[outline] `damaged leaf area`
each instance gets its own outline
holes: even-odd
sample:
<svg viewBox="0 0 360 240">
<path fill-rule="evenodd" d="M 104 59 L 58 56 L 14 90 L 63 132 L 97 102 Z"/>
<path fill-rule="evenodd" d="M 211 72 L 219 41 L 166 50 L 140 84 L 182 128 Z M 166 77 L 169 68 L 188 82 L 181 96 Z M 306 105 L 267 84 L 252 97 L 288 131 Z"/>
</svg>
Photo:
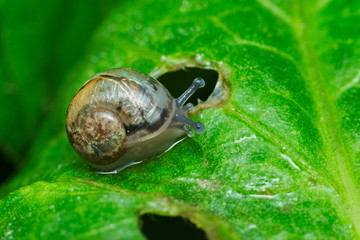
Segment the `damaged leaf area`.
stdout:
<svg viewBox="0 0 360 240">
<path fill-rule="evenodd" d="M 360 3 L 356 1 L 272 1 L 268 0 L 246 1 L 210 1 L 204 2 L 139 0 L 118 5 L 98 30 L 82 63 L 70 74 L 61 92 L 55 111 L 41 132 L 24 169 L 2 189 L 3 198 L 0 202 L 0 234 L 3 239 L 51 237 L 85 239 L 147 239 L 141 230 L 141 216 L 146 213 L 167 216 L 178 216 L 186 219 L 205 232 L 207 239 L 359 239 L 360 235 L 360 146 L 360 82 L 360 24 Z M 216 87 L 211 96 L 226 96 L 226 100 L 212 106 L 208 101 L 191 117 L 206 126 L 206 133 L 186 139 L 167 152 L 144 163 L 128 168 L 116 175 L 99 175 L 91 171 L 84 160 L 77 156 L 69 144 L 64 129 L 66 108 L 76 90 L 95 73 L 114 67 L 130 67 L 159 77 L 175 67 L 200 67 L 217 70 L 222 79 L 221 85 L 225 95 L 221 95 Z M 188 85 L 178 79 L 172 83 L 185 90 Z"/>
<path fill-rule="evenodd" d="M 9 237 L 16 233 L 16 238 L 36 239 L 42 236 L 49 236 L 55 233 L 61 234 L 61 238 L 92 239 L 146 239 L 141 233 L 139 219 L 139 215 L 150 212 L 161 215 L 182 216 L 196 222 L 199 227 L 207 226 L 212 234 L 223 234 L 231 229 L 225 221 L 200 211 L 183 203 L 178 203 L 165 196 L 154 193 L 137 193 L 105 184 L 90 182 L 80 179 L 68 179 L 54 183 L 42 182 L 37 182 L 28 187 L 24 187 L 14 193 L 10 194 L 11 200 L 2 200 L 2 206 L 11 208 L 14 203 L 18 208 L 2 215 L 2 220 L 9 222 L 6 231 L 2 237 Z M 234 233 L 226 233 L 231 235 L 236 239 Z M 40 208 L 39 203 L 44 203 Z M 38 230 L 34 229 L 37 224 Z"/>
</svg>

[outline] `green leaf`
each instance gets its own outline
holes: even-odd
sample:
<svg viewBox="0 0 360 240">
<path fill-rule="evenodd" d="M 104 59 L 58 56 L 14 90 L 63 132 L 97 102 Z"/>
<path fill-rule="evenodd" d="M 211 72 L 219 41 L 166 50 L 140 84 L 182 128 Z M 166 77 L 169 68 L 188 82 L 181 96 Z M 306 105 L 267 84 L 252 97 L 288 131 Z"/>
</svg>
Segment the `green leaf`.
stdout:
<svg viewBox="0 0 360 240">
<path fill-rule="evenodd" d="M 138 0 L 118 5 L 99 29 L 81 65 L 69 74 L 66 84 L 61 90 L 55 111 L 41 133 L 27 165 L 19 175 L 3 188 L 2 193 L 11 193 L 0 201 L 0 233 L 3 238 L 104 238 L 143 239 L 139 226 L 139 216 L 144 213 L 151 213 L 188 218 L 205 232 L 210 239 L 360 239 L 360 193 L 359 189 L 360 125 L 360 34 L 360 3 L 356 1 L 272 1 L 268 0 L 246 1 L 214 1 L 203 2 L 151 0 L 143 1 Z M 131 167 L 115 175 L 99 175 L 90 171 L 85 163 L 72 149 L 66 137 L 64 126 L 66 108 L 76 90 L 94 73 L 113 67 L 131 67 L 156 76 L 187 63 L 215 68 L 222 75 L 229 92 L 228 100 L 221 105 L 204 109 L 193 117 L 206 125 L 206 133 L 185 140 L 168 152 L 143 164 Z M 180 81 L 178 87 L 187 88 Z"/>
<path fill-rule="evenodd" d="M 0 73 L 2 77 L 0 84 L 0 102 L 6 103 L 6 107 L 2 109 L 2 113 L 0 117 L 0 125 L 5 127 L 0 132 L 0 149 L 16 162 L 24 160 L 24 156 L 31 146 L 31 142 L 49 113 L 53 108 L 55 98 L 54 97 L 62 83 L 67 70 L 75 63 L 84 52 L 84 45 L 104 16 L 111 9 L 112 0 L 101 1 L 93 0 L 91 6 L 87 0 L 74 2 L 59 0 L 46 2 L 39 0 L 29 2 L 21 0 L 2 0 L 0 4 L 0 16 L 1 29 L 0 50 L 1 54 L 0 61 Z M 65 10 L 66 17 L 62 16 Z"/>
</svg>

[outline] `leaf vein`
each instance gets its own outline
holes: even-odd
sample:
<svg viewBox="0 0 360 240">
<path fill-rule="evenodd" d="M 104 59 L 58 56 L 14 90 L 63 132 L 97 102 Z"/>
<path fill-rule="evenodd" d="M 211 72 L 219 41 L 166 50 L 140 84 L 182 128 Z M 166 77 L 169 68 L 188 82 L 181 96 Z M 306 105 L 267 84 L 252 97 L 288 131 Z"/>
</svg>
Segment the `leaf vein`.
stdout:
<svg viewBox="0 0 360 240">
<path fill-rule="evenodd" d="M 257 42 L 244 39 L 242 39 L 239 35 L 235 33 L 225 25 L 216 17 L 211 17 L 211 21 L 215 24 L 214 25 L 221 29 L 226 33 L 230 35 L 234 41 L 235 44 L 247 46 L 252 46 L 257 47 L 260 49 L 272 52 L 283 57 L 291 62 L 298 68 L 297 63 L 292 56 L 285 52 L 275 47 Z"/>
<path fill-rule="evenodd" d="M 332 177 L 327 176 L 332 185 L 347 203 L 349 208 L 348 213 L 354 224 L 354 230 L 360 237 L 360 193 L 356 185 L 352 171 L 350 157 L 346 148 L 344 140 L 340 132 L 340 121 L 337 117 L 336 102 L 331 100 L 327 94 L 325 77 L 321 69 L 324 69 L 312 40 L 317 38 L 316 37 L 319 22 L 314 21 L 315 17 L 304 11 L 305 7 L 301 1 L 297 7 L 297 25 L 292 29 L 298 41 L 303 58 L 304 67 L 307 74 L 304 80 L 308 86 L 309 90 L 313 97 L 315 106 L 319 115 L 317 127 L 320 131 L 324 144 L 324 149 L 327 156 L 325 160 L 336 164 L 336 167 L 329 167 Z M 341 182 L 336 180 L 341 178 Z M 309 34 L 311 30 L 313 34 Z"/>
<path fill-rule="evenodd" d="M 283 140 L 279 138 L 260 123 L 259 122 L 252 119 L 252 117 L 242 111 L 240 111 L 240 107 L 238 105 L 236 108 L 230 105 L 229 107 L 224 110 L 229 114 L 234 115 L 239 119 L 248 127 L 261 136 L 268 142 L 269 142 L 274 146 L 279 149 L 282 149 L 284 146 L 287 150 L 287 156 L 294 160 L 299 164 L 297 165 L 305 166 L 306 168 L 307 165 L 304 159 L 303 154 L 299 154 L 298 151 L 294 150 L 293 147 L 284 142 Z"/>
<path fill-rule="evenodd" d="M 359 70 L 353 79 L 352 79 L 339 89 L 337 96 L 339 97 L 344 93 L 351 88 L 356 86 L 360 81 L 360 70 Z"/>
<path fill-rule="evenodd" d="M 293 24 L 291 18 L 280 8 L 270 1 L 268 0 L 257 0 L 257 2 L 261 4 L 264 8 L 268 9 L 272 14 L 282 20 L 290 26 L 294 25 Z"/>
</svg>

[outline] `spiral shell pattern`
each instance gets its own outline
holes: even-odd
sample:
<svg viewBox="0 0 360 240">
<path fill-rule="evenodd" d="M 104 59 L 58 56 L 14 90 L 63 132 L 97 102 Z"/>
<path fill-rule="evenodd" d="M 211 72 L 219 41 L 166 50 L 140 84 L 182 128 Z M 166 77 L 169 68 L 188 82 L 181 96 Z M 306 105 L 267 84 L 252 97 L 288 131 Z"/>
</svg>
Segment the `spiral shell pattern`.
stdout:
<svg viewBox="0 0 360 240">
<path fill-rule="evenodd" d="M 97 74 L 82 86 L 73 99 L 68 108 L 66 122 L 66 127 L 69 140 L 74 149 L 82 156 L 94 164 L 108 164 L 115 161 L 126 151 L 137 144 L 152 138 L 157 135 L 168 127 L 174 114 L 175 103 L 168 91 L 160 85 L 157 81 L 142 73 L 131 69 L 112 69 L 107 71 Z"/>
</svg>

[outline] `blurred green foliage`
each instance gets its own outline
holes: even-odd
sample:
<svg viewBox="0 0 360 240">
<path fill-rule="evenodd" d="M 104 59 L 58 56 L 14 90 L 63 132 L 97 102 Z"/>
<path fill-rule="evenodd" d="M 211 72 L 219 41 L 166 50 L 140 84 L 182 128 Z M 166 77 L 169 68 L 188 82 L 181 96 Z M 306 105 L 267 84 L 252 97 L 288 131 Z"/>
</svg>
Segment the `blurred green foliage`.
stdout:
<svg viewBox="0 0 360 240">
<path fill-rule="evenodd" d="M 57 95 L 62 94 L 59 90 L 63 84 L 66 74 L 82 57 L 91 38 L 95 31 L 114 4 L 114 0 L 68 1 L 47 1 L 39 0 L 30 2 L 21 0 L 10 1 L 6 0 L 0 2 L 1 30 L 0 47 L 0 72 L 2 77 L 0 83 L 0 101 L 3 105 L 0 121 L 2 128 L 0 132 L 0 147 L 11 160 L 18 162 L 23 160 L 32 143 L 38 135 L 39 130 L 54 109 L 54 102 Z"/>
<path fill-rule="evenodd" d="M 360 233 L 360 159 L 360 84 L 360 3 L 356 1 L 300 1 L 261 0 L 253 1 L 189 1 L 141 0 L 115 3 L 110 1 L 56 1 L 40 3 L 6 0 L 1 2 L 1 59 L 0 70 L 2 74 L 0 100 L 4 105 L 0 120 L 2 128 L 0 139 L 2 149 L 13 156 L 14 162 L 25 161 L 24 166 L 15 177 L 1 188 L 0 213 L 0 236 L 5 239 L 71 238 L 82 239 L 145 239 L 140 230 L 139 215 L 149 213 L 188 218 L 205 232 L 210 239 L 359 239 Z M 229 100 L 222 105 L 205 109 L 194 116 L 206 126 L 206 133 L 184 141 L 170 151 L 145 163 L 127 169 L 116 175 L 99 175 L 90 171 L 85 162 L 76 155 L 67 141 L 64 126 L 66 108 L 75 92 L 92 74 L 113 67 L 131 67 L 156 76 L 189 62 L 204 66 L 211 66 L 223 76 L 230 92 Z M 173 84 L 185 85 L 180 81 Z"/>
</svg>

